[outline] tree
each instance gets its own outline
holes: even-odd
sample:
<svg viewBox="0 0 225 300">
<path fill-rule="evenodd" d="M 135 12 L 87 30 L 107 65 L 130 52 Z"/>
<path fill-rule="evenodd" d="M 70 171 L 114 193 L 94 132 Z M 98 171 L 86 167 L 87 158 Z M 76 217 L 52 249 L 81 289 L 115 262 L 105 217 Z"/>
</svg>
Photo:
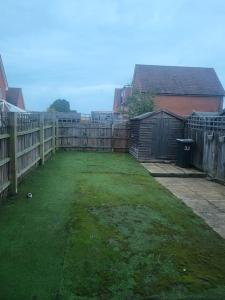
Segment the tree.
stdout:
<svg viewBox="0 0 225 300">
<path fill-rule="evenodd" d="M 154 107 L 154 95 L 151 93 L 142 93 L 139 91 L 134 91 L 132 95 L 132 96 L 127 97 L 126 103 L 127 111 L 129 117 L 134 117 L 136 116 L 144 113 L 153 111 Z"/>
<path fill-rule="evenodd" d="M 57 112 L 70 112 L 70 104 L 67 100 L 63 99 L 58 99 L 56 100 L 52 103 L 48 109 L 48 111 Z"/>
</svg>

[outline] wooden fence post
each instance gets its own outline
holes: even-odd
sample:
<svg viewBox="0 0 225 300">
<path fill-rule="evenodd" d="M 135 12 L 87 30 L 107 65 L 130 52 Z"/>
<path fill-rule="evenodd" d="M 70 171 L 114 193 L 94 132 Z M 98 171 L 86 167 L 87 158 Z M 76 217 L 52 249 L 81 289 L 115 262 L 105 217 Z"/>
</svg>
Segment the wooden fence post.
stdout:
<svg viewBox="0 0 225 300">
<path fill-rule="evenodd" d="M 40 129 L 40 151 L 41 165 L 44 165 L 45 161 L 44 146 L 44 114 L 42 113 L 40 113 L 40 120 L 39 118 L 40 124 L 39 123 Z"/>
<path fill-rule="evenodd" d="M 56 151 L 59 147 L 59 124 L 58 119 L 56 113 L 55 114 L 55 132 L 56 134 L 55 139 L 55 143 Z"/>
<path fill-rule="evenodd" d="M 55 154 L 56 148 L 56 116 L 54 112 L 53 115 L 53 119 L 52 123 L 53 127 L 52 128 L 52 140 L 53 154 Z"/>
<path fill-rule="evenodd" d="M 114 125 L 115 124 L 111 123 L 111 151 L 114 152 Z"/>
<path fill-rule="evenodd" d="M 10 186 L 10 190 L 12 194 L 16 194 L 17 192 L 17 188 L 18 184 L 17 179 L 17 159 L 16 155 L 17 151 L 17 113 L 13 112 L 11 112 L 10 111 L 9 116 L 10 144 L 10 181 L 11 185 Z"/>
</svg>

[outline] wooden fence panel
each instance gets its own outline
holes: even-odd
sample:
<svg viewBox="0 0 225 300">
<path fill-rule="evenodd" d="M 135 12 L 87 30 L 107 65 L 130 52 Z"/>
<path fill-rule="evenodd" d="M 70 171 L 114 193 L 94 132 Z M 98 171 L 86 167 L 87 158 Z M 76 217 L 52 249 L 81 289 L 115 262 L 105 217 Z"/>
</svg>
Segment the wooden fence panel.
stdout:
<svg viewBox="0 0 225 300">
<path fill-rule="evenodd" d="M 17 113 L 17 145 L 16 149 L 17 155 L 17 177 L 19 178 L 23 175 L 38 163 L 40 159 L 40 120 L 40 114 L 34 113 L 25 114 L 23 113 Z"/>
<path fill-rule="evenodd" d="M 3 196 L 9 186 L 12 193 L 16 193 L 17 189 L 18 181 L 20 181 L 26 173 L 42 161 L 42 165 L 49 158 L 49 154 L 55 151 L 55 119 L 54 114 L 42 113 L 13 113 L 1 113 L 0 116 L 0 196 Z M 41 149 L 43 149 L 43 157 L 41 157 Z M 41 130 L 43 134 L 41 136 Z"/>
<path fill-rule="evenodd" d="M 129 150 L 130 129 L 130 127 L 129 123 L 121 123 L 113 125 L 113 130 L 112 143 L 112 147 L 114 152 L 128 152 Z"/>
<path fill-rule="evenodd" d="M 85 124 L 83 123 L 75 124 L 77 123 L 71 124 L 58 122 L 58 137 L 57 135 L 58 144 L 57 142 L 59 148 L 69 148 L 77 150 L 90 150 L 111 151 L 112 147 L 112 128 L 111 124 L 99 124 L 89 123 Z"/>
</svg>

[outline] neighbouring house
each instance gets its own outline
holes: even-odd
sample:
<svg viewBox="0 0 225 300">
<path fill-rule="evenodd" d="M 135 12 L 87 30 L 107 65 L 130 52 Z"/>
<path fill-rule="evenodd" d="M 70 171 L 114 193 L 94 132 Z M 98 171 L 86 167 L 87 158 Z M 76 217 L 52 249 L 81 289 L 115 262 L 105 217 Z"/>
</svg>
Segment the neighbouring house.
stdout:
<svg viewBox="0 0 225 300">
<path fill-rule="evenodd" d="M 55 112 L 55 116 L 58 122 L 61 123 L 67 124 L 71 123 L 71 124 L 75 123 L 79 123 L 81 120 L 81 113 L 79 113 L 75 111 L 70 111 L 72 112 Z"/>
<path fill-rule="evenodd" d="M 180 115 L 185 116 L 190 115 L 193 111 L 216 112 L 222 111 L 223 105 L 223 98 L 225 94 L 223 87 L 218 78 L 217 74 L 213 68 L 189 67 L 166 66 L 144 65 L 136 65 L 135 67 L 132 85 L 132 91 L 140 91 L 144 93 L 150 93 L 154 94 L 155 98 L 154 102 L 155 110 L 162 109 L 166 109 Z"/>
<path fill-rule="evenodd" d="M 20 88 L 13 88 L 9 87 L 6 93 L 6 98 L 7 102 L 8 102 L 24 110 L 25 110 L 24 97 L 23 99 L 22 89 Z"/>
<path fill-rule="evenodd" d="M 115 88 L 114 101 L 113 109 L 114 113 L 122 112 L 120 113 L 126 113 L 126 101 L 127 97 L 128 97 L 132 95 L 132 87 L 127 85 L 122 88 Z"/>
<path fill-rule="evenodd" d="M 2 110 L 9 111 L 12 107 L 12 111 L 16 111 L 16 107 L 20 110 L 25 110 L 24 97 L 23 99 L 22 89 L 20 88 L 8 87 L 8 84 L 3 64 L 1 56 L 0 57 L 0 96 L 1 106 Z"/>
<path fill-rule="evenodd" d="M 130 120 L 130 143 L 129 152 L 139 161 L 167 160 L 175 160 L 178 146 L 176 140 L 184 137 L 184 130 L 185 120 L 184 118 L 169 111 L 164 109 L 160 109 L 162 110 L 146 113 L 138 116 Z"/>
<path fill-rule="evenodd" d="M 117 112 L 116 113 L 120 111 L 120 108 L 122 104 L 121 93 L 122 88 L 115 88 L 114 97 L 113 112 Z"/>
<path fill-rule="evenodd" d="M 106 122 L 107 123 L 112 123 L 113 121 L 113 112 L 111 111 L 92 111 L 91 114 L 91 120 L 96 123 Z"/>
<path fill-rule="evenodd" d="M 0 99 L 2 99 L 6 100 L 6 92 L 8 89 L 8 84 L 4 68 L 1 56 L 0 54 Z"/>
<path fill-rule="evenodd" d="M 117 113 L 112 111 L 92 111 L 91 114 L 91 118 L 92 122 L 97 123 L 119 123 L 127 120 L 125 116 L 122 114 L 118 112 Z"/>
</svg>

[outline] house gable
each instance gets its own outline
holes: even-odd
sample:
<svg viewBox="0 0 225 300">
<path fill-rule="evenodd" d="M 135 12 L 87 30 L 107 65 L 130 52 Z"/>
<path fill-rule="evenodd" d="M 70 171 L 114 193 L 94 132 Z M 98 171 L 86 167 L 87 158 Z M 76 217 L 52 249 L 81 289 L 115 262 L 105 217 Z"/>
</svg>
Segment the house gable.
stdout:
<svg viewBox="0 0 225 300">
<path fill-rule="evenodd" d="M 10 87 L 7 92 L 6 94 L 6 98 L 7 102 L 8 102 L 22 109 L 25 109 L 24 98 L 23 99 L 22 89 L 20 88 L 12 88 Z"/>
<path fill-rule="evenodd" d="M 115 89 L 114 98 L 113 111 L 115 112 L 119 112 L 120 104 L 121 106 L 121 96 L 122 88 L 117 88 Z"/>
<path fill-rule="evenodd" d="M 5 101 L 6 97 L 6 92 L 8 89 L 8 85 L 6 77 L 4 68 L 1 56 L 0 54 L 0 99 L 4 99 Z"/>
</svg>

